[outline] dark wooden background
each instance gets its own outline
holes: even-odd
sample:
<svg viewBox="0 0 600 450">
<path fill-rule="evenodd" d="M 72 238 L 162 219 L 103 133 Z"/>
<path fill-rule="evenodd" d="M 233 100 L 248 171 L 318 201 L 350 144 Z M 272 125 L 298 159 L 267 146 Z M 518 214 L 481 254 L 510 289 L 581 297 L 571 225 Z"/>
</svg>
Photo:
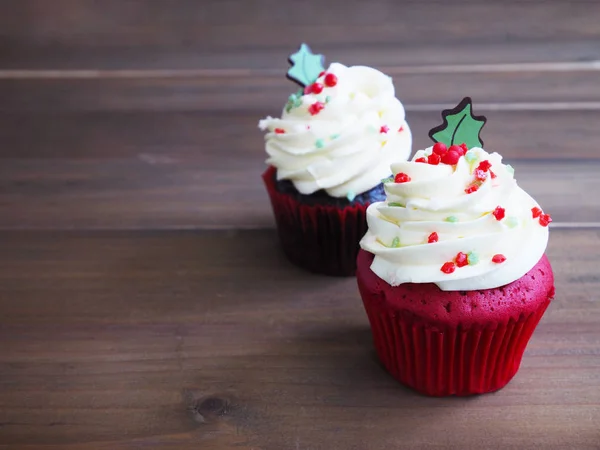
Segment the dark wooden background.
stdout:
<svg viewBox="0 0 600 450">
<path fill-rule="evenodd" d="M 0 449 L 350 449 L 449 448 L 600 449 L 600 295 L 600 1 L 422 1 L 130 0 L 0 0 Z M 465 399 L 427 399 L 400 386 L 376 363 L 367 322 L 354 281 L 309 275 L 289 264 L 278 249 L 271 212 L 260 178 L 266 154 L 257 121 L 266 114 L 278 114 L 292 86 L 284 77 L 287 55 L 304 40 L 332 61 L 376 66 L 393 76 L 419 147 L 427 145 L 427 130 L 439 122 L 440 110 L 471 94 L 477 111 L 489 119 L 483 134 L 488 149 L 500 151 L 515 168 L 518 180 L 554 218 L 548 251 L 556 272 L 557 297 L 533 337 L 517 377 L 497 394 Z"/>
</svg>

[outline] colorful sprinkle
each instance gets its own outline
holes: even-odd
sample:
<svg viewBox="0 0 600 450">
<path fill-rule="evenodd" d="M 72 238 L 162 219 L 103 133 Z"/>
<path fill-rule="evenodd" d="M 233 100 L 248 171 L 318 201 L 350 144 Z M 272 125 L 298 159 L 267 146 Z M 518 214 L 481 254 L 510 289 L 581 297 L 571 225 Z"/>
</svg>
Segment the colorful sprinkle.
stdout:
<svg viewBox="0 0 600 450">
<path fill-rule="evenodd" d="M 465 155 L 465 157 L 466 161 L 470 163 L 474 162 L 477 158 L 477 154 L 473 151 L 468 151 Z"/>
<path fill-rule="evenodd" d="M 503 263 L 505 260 L 506 262 L 506 257 L 504 255 L 500 254 L 497 254 L 492 257 L 492 262 L 497 263 L 495 264 Z"/>
<path fill-rule="evenodd" d="M 501 221 L 505 216 L 505 209 L 499 206 L 497 207 L 496 207 L 492 214 L 493 214 L 496 219 L 496 220 Z"/>
<path fill-rule="evenodd" d="M 458 222 L 458 218 L 456 216 L 452 215 L 453 216 L 449 216 L 444 220 L 451 223 L 455 223 Z"/>
<path fill-rule="evenodd" d="M 542 213 L 542 209 L 539 208 L 539 207 L 535 207 L 531 209 L 532 213 L 532 217 L 534 218 L 538 218 Z"/>
<path fill-rule="evenodd" d="M 514 169 L 511 165 L 508 164 L 505 166 L 508 173 L 512 175 L 514 175 L 515 170 Z"/>
<path fill-rule="evenodd" d="M 352 202 L 356 197 L 356 195 L 353 191 L 349 191 L 346 196 L 349 201 Z"/>
<path fill-rule="evenodd" d="M 413 162 L 420 163 L 426 163 L 428 162 L 426 158 L 424 157 L 420 157 L 418 158 Z"/>
<path fill-rule="evenodd" d="M 474 173 L 476 179 L 480 181 L 484 181 L 487 179 L 488 175 L 486 172 L 480 169 L 476 169 Z"/>
<path fill-rule="evenodd" d="M 468 255 L 462 252 L 460 252 L 456 255 L 455 260 L 456 264 L 459 268 L 468 265 Z"/>
<path fill-rule="evenodd" d="M 450 274 L 454 272 L 456 267 L 454 263 L 455 262 L 448 262 L 444 263 L 440 270 L 445 273 L 448 274 Z"/>
<path fill-rule="evenodd" d="M 506 226 L 507 226 L 510 228 L 514 228 L 518 226 L 519 224 L 519 220 L 517 217 L 513 216 L 510 216 L 506 218 L 504 222 Z"/>
<path fill-rule="evenodd" d="M 323 70 L 321 73 L 320 71 L 318 78 L 319 78 L 326 74 L 325 70 L 324 72 Z"/>
<path fill-rule="evenodd" d="M 395 237 L 392 242 L 391 246 L 392 248 L 396 248 L 400 247 L 400 241 L 399 237 Z"/>
<path fill-rule="evenodd" d="M 325 102 L 328 103 L 330 102 L 332 98 L 330 97 L 332 96 L 326 96 L 325 98 Z"/>
<path fill-rule="evenodd" d="M 324 82 L 327 87 L 334 87 L 338 82 L 338 78 L 335 74 L 331 73 L 330 73 L 326 75 L 324 79 Z"/>
<path fill-rule="evenodd" d="M 432 232 L 428 237 L 427 242 L 430 243 L 434 243 L 438 242 L 439 238 L 437 232 Z"/>
<path fill-rule="evenodd" d="M 470 194 L 476 192 L 479 188 L 479 186 L 475 184 L 471 185 L 465 189 L 465 193 L 468 194 Z"/>
<path fill-rule="evenodd" d="M 491 179 L 493 179 L 497 178 L 497 176 L 494 172 L 490 170 L 489 172 L 491 177 Z"/>
<path fill-rule="evenodd" d="M 464 156 L 468 150 L 468 148 L 466 144 L 465 143 L 461 143 L 460 146 L 463 151 L 462 153 L 463 155 Z"/>
<path fill-rule="evenodd" d="M 552 221 L 552 219 L 550 215 L 548 214 L 541 214 L 539 218 L 539 224 L 544 227 L 547 227 Z"/>
<path fill-rule="evenodd" d="M 440 163 L 441 159 L 441 158 L 438 154 L 432 153 L 432 154 L 428 156 L 428 164 L 433 165 L 437 165 Z"/>
<path fill-rule="evenodd" d="M 389 127 L 386 125 L 382 125 L 380 128 L 380 133 L 387 133 L 389 131 Z"/>
<path fill-rule="evenodd" d="M 315 146 L 320 149 L 324 147 L 325 146 L 325 142 L 324 139 L 317 139 L 315 143 Z"/>
<path fill-rule="evenodd" d="M 403 183 L 410 182 L 411 180 L 410 176 L 404 173 L 398 173 L 394 178 L 395 183 Z"/>
<path fill-rule="evenodd" d="M 285 130 L 281 128 L 277 128 L 273 131 L 277 134 L 284 134 L 285 132 Z"/>
<path fill-rule="evenodd" d="M 445 154 L 448 150 L 447 145 L 442 142 L 436 142 L 433 147 L 432 150 L 432 152 L 436 154 L 441 156 Z"/>
<path fill-rule="evenodd" d="M 470 265 L 474 265 L 478 264 L 479 260 L 479 258 L 478 254 L 472 251 L 467 254 L 468 264 Z"/>
<path fill-rule="evenodd" d="M 320 111 L 324 109 L 325 105 L 324 103 L 320 102 L 315 102 L 309 106 L 309 110 L 308 110 L 311 115 L 315 115 L 319 113 Z"/>
<path fill-rule="evenodd" d="M 334 134 L 329 137 L 331 138 L 329 139 L 334 140 L 340 137 L 340 136 L 339 132 L 338 134 Z"/>
<path fill-rule="evenodd" d="M 403 126 L 400 126 L 400 128 L 398 130 L 399 133 L 403 132 L 404 130 Z"/>
<path fill-rule="evenodd" d="M 488 160 L 484 160 L 480 162 L 477 168 L 479 170 L 486 172 L 490 169 L 492 165 L 491 164 Z"/>
<path fill-rule="evenodd" d="M 391 207 L 405 207 L 405 205 L 401 203 L 397 202 L 388 202 L 388 204 L 387 205 Z"/>
<path fill-rule="evenodd" d="M 386 183 L 393 182 L 394 180 L 394 178 L 392 177 L 387 177 L 389 178 L 382 179 L 381 182 L 385 184 Z"/>
</svg>

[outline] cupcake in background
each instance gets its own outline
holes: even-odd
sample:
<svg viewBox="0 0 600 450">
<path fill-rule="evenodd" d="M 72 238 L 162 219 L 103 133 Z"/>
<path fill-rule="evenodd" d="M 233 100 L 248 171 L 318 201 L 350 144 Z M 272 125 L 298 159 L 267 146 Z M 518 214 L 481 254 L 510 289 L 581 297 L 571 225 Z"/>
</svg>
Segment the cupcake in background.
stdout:
<svg viewBox="0 0 600 450">
<path fill-rule="evenodd" d="M 372 203 L 385 199 L 382 179 L 389 177 L 391 162 L 406 160 L 410 154 L 412 141 L 403 106 L 397 98 L 391 78 L 375 69 L 362 66 L 347 67 L 334 62 L 325 70 L 322 55 L 313 55 L 307 45 L 302 43 L 301 49 L 290 57 L 291 67 L 287 76 L 303 87 L 290 96 L 280 118 L 267 117 L 259 122 L 260 129 L 267 132 L 265 136 L 268 168 L 263 177 L 272 205 L 283 250 L 292 262 L 310 271 L 330 275 L 347 276 L 355 273 L 359 239 L 366 233 L 366 209 Z"/>
<path fill-rule="evenodd" d="M 422 393 L 435 396 L 480 394 L 497 390 L 506 385 L 518 370 L 526 345 L 554 295 L 553 270 L 545 254 L 551 219 L 533 199 L 517 185 L 512 167 L 504 164 L 499 154 L 486 152 L 478 135 L 486 118 L 473 116 L 470 98 L 465 98 L 455 109 L 443 112 L 444 124 L 430 131 L 435 146 L 417 152 L 411 161 L 392 164 L 394 178 L 385 183 L 386 201 L 372 204 L 367 211 L 368 231 L 361 241 L 357 272 L 358 285 L 371 326 L 375 345 L 379 358 L 390 373 L 404 384 Z"/>
</svg>

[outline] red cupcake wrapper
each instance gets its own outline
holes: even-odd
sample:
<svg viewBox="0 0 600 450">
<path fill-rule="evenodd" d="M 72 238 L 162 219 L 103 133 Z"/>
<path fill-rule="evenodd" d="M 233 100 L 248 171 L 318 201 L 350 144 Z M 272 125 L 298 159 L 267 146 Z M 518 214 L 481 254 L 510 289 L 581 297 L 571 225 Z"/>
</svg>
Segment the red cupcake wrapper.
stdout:
<svg viewBox="0 0 600 450">
<path fill-rule="evenodd" d="M 290 195 L 277 191 L 274 167 L 269 167 L 262 176 L 270 197 L 281 243 L 285 254 L 291 262 L 312 272 L 337 276 L 350 276 L 356 272 L 356 260 L 359 248 L 359 241 L 367 231 L 366 212 L 368 205 L 357 204 L 341 208 L 330 205 L 309 205 L 301 203 Z"/>
<path fill-rule="evenodd" d="M 375 347 L 380 360 L 388 371 L 401 382 L 417 391 L 430 396 L 467 395 L 488 393 L 502 388 L 511 380 L 518 370 L 526 345 L 550 302 L 550 297 L 537 311 L 522 316 L 517 320 L 512 319 L 506 324 L 499 323 L 489 327 L 473 327 L 469 329 L 450 329 L 442 330 L 422 322 L 412 314 L 384 311 L 373 305 L 367 300 L 364 304 L 371 325 Z"/>
</svg>

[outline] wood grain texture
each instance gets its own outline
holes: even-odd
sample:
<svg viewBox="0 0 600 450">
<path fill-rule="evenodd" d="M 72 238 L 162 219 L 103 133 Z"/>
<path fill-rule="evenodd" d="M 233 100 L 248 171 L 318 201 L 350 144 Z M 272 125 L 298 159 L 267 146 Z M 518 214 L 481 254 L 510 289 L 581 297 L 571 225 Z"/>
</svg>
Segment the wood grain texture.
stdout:
<svg viewBox="0 0 600 450">
<path fill-rule="evenodd" d="M 413 448 L 598 448 L 600 411 L 600 329 L 600 279 L 597 274 L 600 234 L 597 230 L 553 230 L 548 250 L 556 275 L 557 296 L 532 339 L 517 377 L 499 393 L 464 399 L 424 398 L 398 385 L 375 361 L 368 325 L 353 279 L 335 279 L 307 274 L 289 264 L 280 253 L 274 230 L 206 232 L 0 232 L 0 374 L 0 448 L 99 449 L 155 448 L 330 449 Z"/>
<path fill-rule="evenodd" d="M 600 13 L 600 5 L 593 1 L 561 1 L 493 2 L 484 0 L 452 2 L 379 0 L 371 3 L 309 0 L 282 4 L 278 0 L 228 1 L 160 0 L 56 0 L 50 3 L 44 0 L 0 1 L 0 49 L 4 55 L 0 62 L 1 68 L 13 68 L 202 67 L 276 67 L 299 42 L 309 40 L 318 51 L 350 64 L 385 65 L 552 61 L 561 60 L 575 61 L 600 59 L 600 50 L 597 45 L 600 34 L 596 19 Z"/>
<path fill-rule="evenodd" d="M 107 78 L 111 74 L 95 79 L 49 79 L 5 80 L 0 83 L 0 111 L 123 111 L 205 111 L 209 112 L 271 110 L 280 112 L 290 94 L 298 88 L 284 77 L 288 65 L 285 58 L 280 58 L 278 70 L 264 74 L 204 76 L 196 76 L 193 71 L 189 77 L 182 77 L 187 73 L 171 72 L 165 76 L 145 78 L 143 72 L 138 73 L 139 77 Z M 600 111 L 600 63 L 595 71 L 565 71 L 548 72 L 531 70 L 512 72 L 508 69 L 489 72 L 451 73 L 393 73 L 393 68 L 380 67 L 389 75 L 393 75 L 396 93 L 409 112 L 428 104 L 455 106 L 465 95 L 473 98 L 475 106 L 486 109 L 486 104 L 499 104 L 510 109 L 512 104 L 543 103 L 566 103 L 568 108 L 573 103 L 596 104 L 595 109 Z"/>
</svg>

